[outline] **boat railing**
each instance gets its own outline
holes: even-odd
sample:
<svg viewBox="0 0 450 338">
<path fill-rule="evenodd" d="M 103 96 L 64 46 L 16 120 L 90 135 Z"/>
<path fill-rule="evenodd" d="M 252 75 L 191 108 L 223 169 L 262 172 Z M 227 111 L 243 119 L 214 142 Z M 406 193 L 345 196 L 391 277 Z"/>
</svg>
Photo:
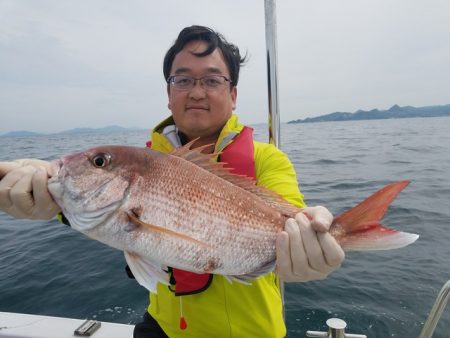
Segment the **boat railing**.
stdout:
<svg viewBox="0 0 450 338">
<path fill-rule="evenodd" d="M 447 303 L 450 296 L 450 280 L 448 280 L 439 293 L 433 306 L 424 325 L 419 338 L 431 338 L 445 308 Z"/>
<path fill-rule="evenodd" d="M 432 336 L 440 319 L 450 297 L 450 280 L 448 280 L 442 288 L 438 295 L 425 323 L 420 334 L 419 338 L 432 338 Z M 339 338 L 366 338 L 366 335 L 345 333 L 346 322 L 338 318 L 330 318 L 326 323 L 329 329 L 328 332 L 314 331 L 306 331 L 306 337 Z"/>
</svg>

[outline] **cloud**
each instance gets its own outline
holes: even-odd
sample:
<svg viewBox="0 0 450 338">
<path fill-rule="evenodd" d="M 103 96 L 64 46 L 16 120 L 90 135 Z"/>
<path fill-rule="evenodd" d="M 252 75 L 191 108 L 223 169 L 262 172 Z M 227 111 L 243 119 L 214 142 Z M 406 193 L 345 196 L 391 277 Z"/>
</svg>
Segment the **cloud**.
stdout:
<svg viewBox="0 0 450 338">
<path fill-rule="evenodd" d="M 242 69 L 238 91 L 238 113 L 246 123 L 266 122 L 267 118 L 266 59 L 263 3 L 259 0 L 236 2 L 227 0 L 207 1 L 119 1 L 95 0 L 88 3 L 69 1 L 25 1 L 3 0 L 0 4 L 0 108 L 1 119 L 0 133 L 22 129 L 48 132 L 77 127 L 100 127 L 113 124 L 151 127 L 169 114 L 162 70 L 163 56 L 182 28 L 194 24 L 206 25 L 216 29 L 249 54 L 249 62 Z M 282 121 L 340 111 L 354 111 L 358 109 L 386 108 L 394 104 L 418 106 L 449 103 L 448 90 L 450 86 L 450 24 L 446 16 L 450 11 L 450 3 L 444 1 L 390 0 L 358 0 L 301 2 L 292 0 L 277 1 L 279 81 L 280 103 Z"/>
</svg>

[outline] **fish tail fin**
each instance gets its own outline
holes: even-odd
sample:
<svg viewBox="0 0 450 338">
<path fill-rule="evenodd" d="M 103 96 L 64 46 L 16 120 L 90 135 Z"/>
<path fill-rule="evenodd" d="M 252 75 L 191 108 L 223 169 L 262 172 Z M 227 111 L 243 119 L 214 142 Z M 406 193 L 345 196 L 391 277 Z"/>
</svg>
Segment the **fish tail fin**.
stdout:
<svg viewBox="0 0 450 338">
<path fill-rule="evenodd" d="M 337 233 L 333 234 L 345 251 L 352 251 L 385 250 L 399 248 L 406 246 L 417 240 L 418 235 L 399 231 L 385 227 L 380 223 L 389 206 L 397 196 L 409 183 L 409 181 L 400 181 L 386 186 L 381 189 L 353 208 L 336 217 L 333 221 L 332 229 Z"/>
</svg>

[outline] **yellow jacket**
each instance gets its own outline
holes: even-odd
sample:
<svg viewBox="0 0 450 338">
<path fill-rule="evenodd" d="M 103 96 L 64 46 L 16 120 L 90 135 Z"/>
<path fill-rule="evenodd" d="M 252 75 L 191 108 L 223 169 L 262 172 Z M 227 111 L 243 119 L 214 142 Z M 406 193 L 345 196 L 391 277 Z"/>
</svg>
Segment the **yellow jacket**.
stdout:
<svg viewBox="0 0 450 338">
<path fill-rule="evenodd" d="M 200 293 L 178 297 L 165 285 L 158 283 L 157 288 L 157 294 L 150 293 L 150 303 L 148 311 L 156 320 L 169 337 L 283 337 L 287 334 L 282 314 L 282 304 L 278 277 L 273 272 L 253 280 L 251 286 L 236 282 L 231 283 L 223 276 L 215 275 L 209 288 Z M 291 203 L 299 207 L 304 207 L 303 197 L 299 190 L 295 170 L 286 155 L 272 145 L 254 141 L 254 155 L 257 184 L 272 190 L 278 193 Z M 156 127 L 152 133 L 152 149 L 164 152 L 170 152 L 173 148 L 172 144 L 162 131 L 167 126 L 173 124 L 172 118 L 168 118 Z M 237 116 L 233 115 L 222 129 L 215 150 L 230 133 L 240 132 L 244 126 L 238 122 Z M 179 326 L 181 310 L 187 323 L 187 328 L 182 331 Z"/>
</svg>

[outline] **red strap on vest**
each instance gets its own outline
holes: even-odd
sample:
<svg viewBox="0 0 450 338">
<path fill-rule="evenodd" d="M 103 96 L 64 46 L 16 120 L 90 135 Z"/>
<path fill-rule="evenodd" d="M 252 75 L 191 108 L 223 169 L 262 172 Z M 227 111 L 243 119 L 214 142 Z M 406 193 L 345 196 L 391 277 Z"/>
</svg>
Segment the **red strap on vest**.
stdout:
<svg viewBox="0 0 450 338">
<path fill-rule="evenodd" d="M 227 163 L 226 168 L 232 168 L 231 172 L 237 174 L 255 178 L 254 148 L 253 141 L 253 128 L 246 127 L 234 138 L 233 142 L 226 147 L 222 152 L 220 156 L 220 161 Z M 172 276 L 175 280 L 175 295 L 179 296 L 193 294 L 201 292 L 207 289 L 211 284 L 213 276 L 212 274 L 198 274 L 174 268 L 172 270 Z"/>
<path fill-rule="evenodd" d="M 172 278 L 175 285 L 174 286 L 170 285 L 169 288 L 177 296 L 191 295 L 194 294 L 199 293 L 207 289 L 210 285 L 212 283 L 213 275 L 208 273 L 200 274 L 195 273 L 174 268 L 172 268 Z"/>
<path fill-rule="evenodd" d="M 235 138 L 233 142 L 226 147 L 220 156 L 220 161 L 226 163 L 225 167 L 230 168 L 232 173 L 249 177 L 255 179 L 254 147 L 253 142 L 253 129 L 248 127 L 244 127 L 240 134 Z"/>
</svg>

